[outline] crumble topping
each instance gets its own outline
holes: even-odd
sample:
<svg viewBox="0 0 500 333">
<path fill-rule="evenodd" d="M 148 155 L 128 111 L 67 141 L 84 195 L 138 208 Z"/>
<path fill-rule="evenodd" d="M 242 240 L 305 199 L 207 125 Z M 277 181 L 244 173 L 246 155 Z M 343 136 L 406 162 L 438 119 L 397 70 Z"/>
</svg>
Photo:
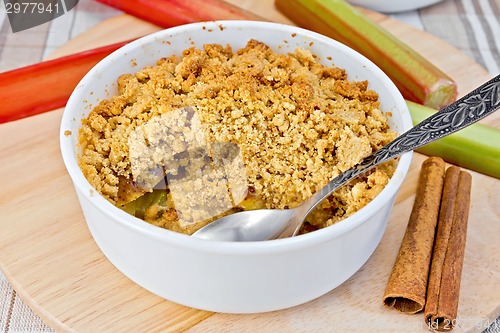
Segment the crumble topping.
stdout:
<svg viewBox="0 0 500 333">
<path fill-rule="evenodd" d="M 350 81 L 344 69 L 322 65 L 309 50 L 299 48 L 289 54 L 278 54 L 261 42 L 251 39 L 245 47 L 234 52 L 229 45 L 207 44 L 201 49 L 188 48 L 179 56 L 174 55 L 158 60 L 155 66 L 146 67 L 134 74 L 124 74 L 118 78 L 118 94 L 100 102 L 82 122 L 79 137 L 81 152 L 79 164 L 85 176 L 94 188 L 115 205 L 129 209 L 132 202 L 134 214 L 151 223 L 173 230 L 190 234 L 209 221 L 200 211 L 201 207 L 213 207 L 215 215 L 240 209 L 271 208 L 289 208 L 297 206 L 332 179 L 395 138 L 396 133 L 389 128 L 386 115 L 380 110 L 377 92 L 368 89 L 368 81 Z M 394 171 L 394 163 L 386 163 L 340 189 L 326 200 L 308 217 L 305 229 L 312 230 L 330 225 L 362 208 L 384 188 Z M 215 177 L 213 168 L 218 162 L 214 149 L 223 142 L 238 148 L 222 175 Z M 168 154 L 156 152 L 144 156 L 153 147 L 168 147 Z M 202 193 L 204 188 L 223 189 L 226 194 Z M 165 192 L 147 200 L 142 197 L 163 188 Z M 173 200 L 175 189 L 186 194 Z M 148 208 L 137 208 L 141 201 L 148 201 Z M 189 180 L 179 181 L 180 173 L 189 175 Z M 180 111 L 189 106 L 194 115 Z M 212 180 L 211 187 L 204 183 L 207 179 Z M 184 206 L 192 208 L 180 210 Z"/>
</svg>

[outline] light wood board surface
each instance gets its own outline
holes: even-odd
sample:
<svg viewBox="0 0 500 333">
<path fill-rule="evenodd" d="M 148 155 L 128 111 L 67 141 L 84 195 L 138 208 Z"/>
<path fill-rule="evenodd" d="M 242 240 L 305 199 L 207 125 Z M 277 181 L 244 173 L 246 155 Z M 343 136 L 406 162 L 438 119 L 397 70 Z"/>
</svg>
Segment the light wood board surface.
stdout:
<svg viewBox="0 0 500 333">
<path fill-rule="evenodd" d="M 58 133 L 62 109 L 0 126 L 0 207 L 2 212 L 0 220 L 0 268 L 22 299 L 52 327 L 61 332 L 153 332 L 157 331 L 220 332 L 236 331 L 241 332 L 427 332 L 422 314 L 406 315 L 382 307 L 382 297 L 386 282 L 395 259 L 410 213 L 420 166 L 425 157 L 416 153 L 409 174 L 399 194 L 386 231 L 381 243 L 367 263 L 346 283 L 318 299 L 293 308 L 269 313 L 242 315 L 212 313 L 184 307 L 158 297 L 136 285 L 112 266 L 98 249 L 87 228 L 69 177 L 64 167 L 59 150 Z M 500 313 L 500 208 L 498 204 L 500 181 L 474 172 L 469 226 L 456 332 L 482 332 Z M 370 16 L 424 55 L 458 82 L 461 95 L 490 78 L 488 74 L 472 60 L 455 49 L 432 36 L 381 15 L 367 12 Z M 61 55 L 154 32 L 159 28 L 125 15 L 106 21 L 68 43 L 53 56 Z M 274 21 L 290 23 L 273 8 L 270 1 L 231 0 L 231 1 Z M 482 122 L 500 128 L 500 116 L 496 113 Z"/>
</svg>

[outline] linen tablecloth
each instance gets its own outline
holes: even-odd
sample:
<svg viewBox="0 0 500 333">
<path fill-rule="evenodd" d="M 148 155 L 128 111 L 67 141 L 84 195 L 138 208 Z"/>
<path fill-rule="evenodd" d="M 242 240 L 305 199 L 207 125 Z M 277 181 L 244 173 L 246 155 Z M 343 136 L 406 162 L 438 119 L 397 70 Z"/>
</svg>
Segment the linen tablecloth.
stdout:
<svg viewBox="0 0 500 333">
<path fill-rule="evenodd" d="M 394 18 L 434 35 L 465 53 L 486 69 L 492 76 L 500 73 L 500 0 L 447 0 L 422 9 L 389 15 Z M 91 0 L 81 0 L 74 9 L 52 21 L 24 31 L 13 33 L 9 24 L 4 4 L 0 1 L 0 72 L 9 70 L 41 61 L 56 49 L 72 38 L 85 31 L 101 21 L 120 14 L 120 12 Z M 0 271 L 0 332 L 54 332 L 17 295 Z M 489 326 L 485 328 L 484 333 L 500 333 L 500 317 Z"/>
</svg>

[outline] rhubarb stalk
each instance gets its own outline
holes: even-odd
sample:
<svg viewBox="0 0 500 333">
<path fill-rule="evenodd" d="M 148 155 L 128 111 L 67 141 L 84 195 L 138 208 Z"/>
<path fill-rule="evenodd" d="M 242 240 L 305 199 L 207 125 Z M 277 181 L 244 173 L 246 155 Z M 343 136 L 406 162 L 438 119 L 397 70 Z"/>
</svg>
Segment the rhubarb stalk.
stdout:
<svg viewBox="0 0 500 333">
<path fill-rule="evenodd" d="M 479 123 L 475 123 L 470 126 L 448 136 L 419 148 L 415 151 L 430 156 L 439 156 L 447 162 L 453 164 L 499 179 L 500 179 L 500 130 L 496 128 L 484 125 Z M 437 111 L 437 110 L 407 101 L 414 126 L 427 118 Z"/>
<path fill-rule="evenodd" d="M 367 17 L 344 0 L 275 0 L 276 7 L 286 16 L 300 26 L 328 36 L 339 41 L 356 50 L 371 60 L 385 72 L 393 81 L 406 99 L 434 108 L 439 109 L 453 102 L 457 96 L 457 88 L 455 82 L 430 62 L 378 24 Z"/>
<path fill-rule="evenodd" d="M 227 2 L 220 0 L 96 0 L 99 2 L 108 5 L 149 22 L 165 28 L 184 24 L 204 21 L 223 20 L 265 20 L 259 16 Z"/>
<path fill-rule="evenodd" d="M 123 42 L 43 62 L 33 65 L 5 72 L 0 74 L 0 123 L 12 121 L 65 106 L 70 95 L 78 83 L 89 70 L 98 62 L 113 51 L 127 43 Z"/>
</svg>

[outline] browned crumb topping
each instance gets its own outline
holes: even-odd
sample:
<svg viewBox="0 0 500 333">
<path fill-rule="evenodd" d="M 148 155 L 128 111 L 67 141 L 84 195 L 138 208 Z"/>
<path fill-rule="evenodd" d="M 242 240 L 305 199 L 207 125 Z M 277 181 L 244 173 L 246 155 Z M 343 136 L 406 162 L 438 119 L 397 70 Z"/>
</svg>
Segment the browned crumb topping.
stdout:
<svg viewBox="0 0 500 333">
<path fill-rule="evenodd" d="M 276 54 L 267 45 L 251 39 L 245 47 L 234 52 L 229 45 L 207 44 L 201 49 L 189 48 L 180 56 L 172 56 L 160 59 L 155 66 L 147 67 L 132 75 L 126 74 L 118 78 L 118 95 L 102 101 L 84 120 L 79 135 L 81 150 L 79 164 L 88 181 L 103 195 L 115 204 L 127 203 L 152 189 L 137 187 L 138 180 L 131 163 L 129 138 L 138 127 L 146 127 L 149 120 L 187 106 L 193 106 L 205 127 L 208 142 L 223 142 L 236 144 L 241 151 L 251 196 L 259 198 L 251 207 L 285 208 L 297 206 L 339 173 L 346 170 L 393 139 L 396 134 L 390 130 L 384 113 L 380 111 L 377 93 L 368 89 L 368 81 L 349 81 L 343 69 L 321 65 L 309 51 L 299 48 L 290 54 Z M 322 204 L 308 220 L 313 229 L 328 226 L 362 208 L 384 188 L 393 172 L 393 164 L 386 164 L 338 191 Z M 175 207 L 170 202 L 159 208 L 153 204 L 146 213 L 155 224 L 181 232 L 192 233 L 197 227 L 181 225 L 175 221 Z M 249 204 L 244 200 L 242 207 Z"/>
</svg>

